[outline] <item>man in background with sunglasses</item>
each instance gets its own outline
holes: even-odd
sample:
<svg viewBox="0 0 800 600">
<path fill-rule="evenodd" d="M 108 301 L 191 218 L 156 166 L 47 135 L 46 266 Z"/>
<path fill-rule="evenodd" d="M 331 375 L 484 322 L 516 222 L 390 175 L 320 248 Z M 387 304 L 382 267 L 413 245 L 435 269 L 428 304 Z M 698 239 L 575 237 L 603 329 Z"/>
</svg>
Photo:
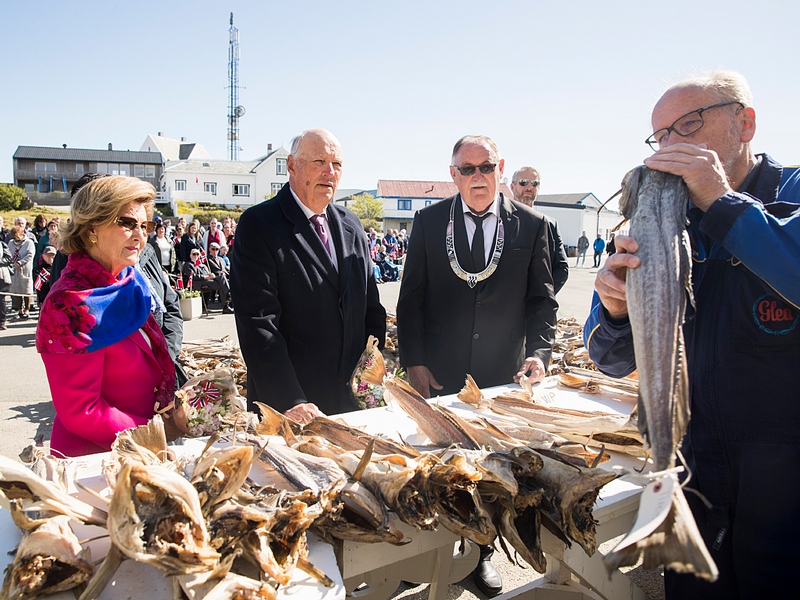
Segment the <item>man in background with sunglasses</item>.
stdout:
<svg viewBox="0 0 800 600">
<path fill-rule="evenodd" d="M 546 215 L 542 215 L 548 225 L 549 239 L 549 248 L 551 263 L 551 270 L 554 282 L 554 292 L 557 294 L 566 282 L 569 275 L 569 269 L 566 254 L 556 220 Z M 516 201 L 533 208 L 539 192 L 540 182 L 539 171 L 532 167 L 526 166 L 516 171 L 513 176 L 510 188 Z"/>
<path fill-rule="evenodd" d="M 486 136 L 465 136 L 456 143 L 452 153 L 450 172 L 459 193 L 420 210 L 415 216 L 397 308 L 397 320 L 401 361 L 414 388 L 425 397 L 458 393 L 470 373 L 481 388 L 510 383 L 525 374 L 535 383 L 545 376 L 554 338 L 557 308 L 550 269 L 548 226 L 541 214 L 502 195 L 499 186 L 505 165 L 494 142 Z M 483 545 L 473 578 L 478 588 L 489 597 L 502 592 L 502 580 L 491 563 L 492 547 Z"/>
<path fill-rule="evenodd" d="M 680 175 L 688 186 L 690 201 L 687 207 L 688 230 L 691 241 L 694 306 L 689 308 L 683 326 L 688 359 L 691 420 L 681 448 L 690 477 L 686 487 L 700 492 L 710 504 L 708 509 L 695 494 L 686 494 L 699 529 L 720 573 L 715 584 L 665 570 L 667 599 L 780 598 L 796 594 L 795 568 L 800 560 L 800 549 L 795 542 L 800 531 L 800 439 L 797 432 L 800 421 L 800 369 L 800 259 L 800 187 L 798 171 L 788 177 L 779 164 L 766 154 L 755 155 L 750 146 L 757 124 L 748 83 L 738 72 L 719 71 L 671 86 L 656 104 L 652 114 L 653 134 L 645 141 L 656 152 L 643 162 L 650 168 Z M 597 273 L 592 311 L 583 330 L 591 360 L 606 374 L 622 377 L 636 369 L 625 291 L 626 269 L 641 268 L 635 239 L 617 235 L 615 252 Z"/>
</svg>

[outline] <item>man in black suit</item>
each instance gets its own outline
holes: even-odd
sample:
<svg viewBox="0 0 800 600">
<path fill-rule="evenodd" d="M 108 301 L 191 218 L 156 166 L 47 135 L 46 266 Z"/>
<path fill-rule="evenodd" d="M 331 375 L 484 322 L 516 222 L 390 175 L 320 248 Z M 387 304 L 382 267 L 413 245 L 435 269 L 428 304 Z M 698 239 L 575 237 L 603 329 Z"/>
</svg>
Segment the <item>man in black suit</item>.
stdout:
<svg viewBox="0 0 800 600">
<path fill-rule="evenodd" d="M 342 171 L 342 151 L 338 140 L 326 130 L 307 130 L 293 140 L 288 161 L 289 181 L 274 198 L 246 210 L 236 230 L 236 250 L 231 257 L 231 279 L 239 341 L 248 369 L 247 399 L 251 409 L 255 401 L 264 402 L 302 424 L 321 414 L 335 414 L 359 409 L 347 384 L 370 334 L 376 336 L 382 345 L 385 338 L 385 312 L 380 303 L 363 228 L 354 213 L 332 202 Z"/>
<path fill-rule="evenodd" d="M 566 282 L 569 276 L 569 269 L 566 254 L 556 220 L 543 214 L 548 225 L 549 241 L 549 250 L 551 261 L 551 270 L 554 282 L 554 292 L 557 294 Z M 510 187 L 516 201 L 533 208 L 539 192 L 540 182 L 540 174 L 534 167 L 524 166 L 514 173 Z"/>
<path fill-rule="evenodd" d="M 495 143 L 486 136 L 467 136 L 455 143 L 450 171 L 460 194 L 420 210 L 415 216 L 397 308 L 397 319 L 401 362 L 407 369 L 410 384 L 427 398 L 434 389 L 445 395 L 455 393 L 463 386 L 467 374 L 471 374 L 480 388 L 509 383 L 525 374 L 535 382 L 544 378 L 552 349 L 557 310 L 550 267 L 548 228 L 542 215 L 503 196 L 498 190 L 504 167 Z M 502 592 L 502 579 L 491 564 L 492 546 L 480 547 L 481 559 L 473 574 L 475 584 L 488 596 Z"/>
</svg>

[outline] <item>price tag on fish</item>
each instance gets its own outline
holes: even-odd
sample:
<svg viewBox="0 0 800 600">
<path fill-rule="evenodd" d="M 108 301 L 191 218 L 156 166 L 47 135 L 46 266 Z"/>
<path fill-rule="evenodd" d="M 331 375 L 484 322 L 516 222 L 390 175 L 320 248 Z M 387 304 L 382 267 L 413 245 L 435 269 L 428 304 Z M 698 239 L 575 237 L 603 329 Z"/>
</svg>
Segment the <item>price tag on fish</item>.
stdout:
<svg viewBox="0 0 800 600">
<path fill-rule="evenodd" d="M 614 549 L 615 553 L 644 539 L 656 530 L 667 516 L 672 505 L 673 492 L 678 483 L 675 474 L 667 474 L 648 483 L 641 494 L 639 509 L 634 523 L 628 533 Z"/>
</svg>

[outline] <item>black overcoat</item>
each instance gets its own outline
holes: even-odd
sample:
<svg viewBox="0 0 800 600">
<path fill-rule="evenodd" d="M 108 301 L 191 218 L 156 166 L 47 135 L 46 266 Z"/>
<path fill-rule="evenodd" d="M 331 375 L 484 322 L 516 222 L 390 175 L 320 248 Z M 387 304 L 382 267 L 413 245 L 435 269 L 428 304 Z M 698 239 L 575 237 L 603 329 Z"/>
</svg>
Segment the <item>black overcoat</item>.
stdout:
<svg viewBox="0 0 800 600">
<path fill-rule="evenodd" d="M 248 370 L 247 396 L 249 408 L 257 400 L 283 412 L 304 401 L 315 403 L 325 414 L 337 414 L 358 409 L 347 383 L 371 333 L 383 344 L 385 336 L 385 311 L 380 303 L 376 282 L 371 275 L 371 263 L 364 231 L 357 217 L 351 211 L 330 203 L 326 210 L 330 237 L 337 251 L 338 273 L 316 233 L 295 200 L 287 183 L 274 198 L 250 208 L 244 212 L 236 229 L 236 250 L 231 257 L 231 284 L 239 342 Z"/>
<path fill-rule="evenodd" d="M 451 197 L 418 211 L 413 224 L 397 308 L 399 344 L 402 364 L 406 367 L 425 365 L 444 388 L 439 394 L 453 394 L 463 387 L 466 375 L 470 373 L 481 387 L 511 383 L 526 356 L 537 356 L 548 366 L 555 333 L 557 304 L 555 300 L 550 262 L 548 226 L 542 214 L 501 195 L 500 215 L 505 231 L 504 249 L 497 268 L 492 276 L 472 288 L 454 273 L 449 263 L 446 247 L 446 233 L 452 201 L 456 201 L 454 224 L 455 247 L 461 266 L 472 272 L 470 255 L 460 197 Z"/>
</svg>

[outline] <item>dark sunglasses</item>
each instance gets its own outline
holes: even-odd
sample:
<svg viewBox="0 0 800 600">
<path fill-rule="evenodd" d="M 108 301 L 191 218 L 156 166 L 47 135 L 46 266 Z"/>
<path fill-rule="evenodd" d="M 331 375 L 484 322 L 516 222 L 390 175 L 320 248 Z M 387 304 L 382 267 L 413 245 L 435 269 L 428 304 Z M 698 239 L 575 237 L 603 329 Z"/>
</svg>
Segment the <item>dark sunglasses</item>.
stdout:
<svg viewBox="0 0 800 600">
<path fill-rule="evenodd" d="M 531 180 L 521 179 L 517 181 L 517 184 L 522 187 L 526 187 L 529 185 L 533 186 L 535 188 L 539 186 L 540 184 L 541 183 L 537 180 Z"/>
<path fill-rule="evenodd" d="M 491 163 L 487 163 L 477 166 L 461 166 L 453 165 L 453 167 L 459 171 L 463 176 L 472 176 L 475 172 L 477 168 L 482 174 L 487 175 L 493 172 L 497 165 Z"/>
<path fill-rule="evenodd" d="M 143 234 L 149 234 L 153 232 L 156 224 L 152 221 L 145 221 L 140 223 L 135 219 L 128 217 L 119 217 L 116 221 L 117 225 L 127 230 L 133 232 L 138 226 Z"/>
</svg>

